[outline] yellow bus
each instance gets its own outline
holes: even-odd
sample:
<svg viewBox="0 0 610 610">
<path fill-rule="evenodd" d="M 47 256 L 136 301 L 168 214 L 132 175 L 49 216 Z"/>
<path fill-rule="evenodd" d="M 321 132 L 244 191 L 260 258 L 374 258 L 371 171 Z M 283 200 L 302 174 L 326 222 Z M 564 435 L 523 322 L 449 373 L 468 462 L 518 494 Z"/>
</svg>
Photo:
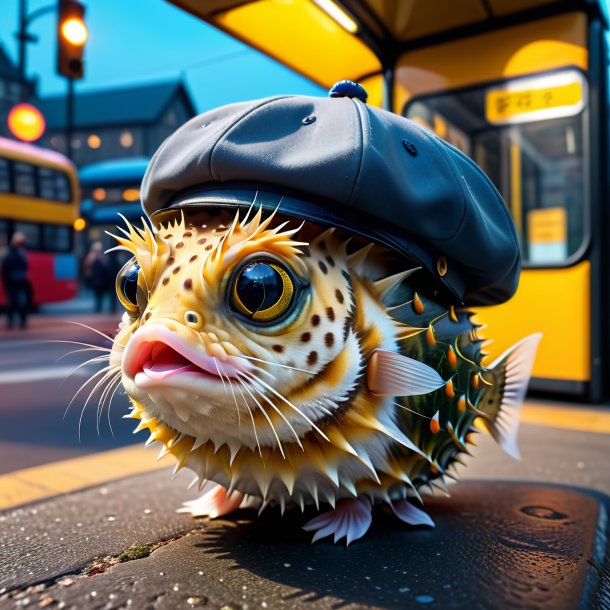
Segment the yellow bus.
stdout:
<svg viewBox="0 0 610 610">
<path fill-rule="evenodd" d="M 603 0 L 287 0 L 279 3 L 272 0 L 221 0 L 206 4 L 195 0 L 170 0 L 178 6 L 265 53 L 326 88 L 345 78 L 362 83 L 369 93 L 368 103 L 378 105 L 421 122 L 470 156 L 489 174 L 511 209 L 521 240 L 523 271 L 517 295 L 508 303 L 495 307 L 478 309 L 478 319 L 489 326 L 485 332 L 494 339 L 490 356 L 498 354 L 522 336 L 541 330 L 544 335 L 530 388 L 598 401 L 609 395 L 610 338 L 608 330 L 610 259 L 608 248 L 608 154 L 607 17 Z"/>
<path fill-rule="evenodd" d="M 29 266 L 28 278 L 32 288 L 32 301 L 34 305 L 73 298 L 77 292 L 77 274 L 78 266 L 73 252 L 74 236 L 74 224 L 79 218 L 80 196 L 76 168 L 67 158 L 58 153 L 31 145 L 0 137 L 0 258 L 3 254 L 14 232 L 25 234 Z M 0 305 L 5 304 L 5 295 L 0 281 Z"/>
</svg>

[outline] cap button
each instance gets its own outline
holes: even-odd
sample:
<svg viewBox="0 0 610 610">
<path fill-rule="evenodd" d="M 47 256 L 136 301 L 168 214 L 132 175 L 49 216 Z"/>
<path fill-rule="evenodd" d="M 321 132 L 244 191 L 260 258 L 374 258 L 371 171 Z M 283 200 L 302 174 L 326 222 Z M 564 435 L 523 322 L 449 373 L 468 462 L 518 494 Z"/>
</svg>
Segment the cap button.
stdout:
<svg viewBox="0 0 610 610">
<path fill-rule="evenodd" d="M 343 80 L 334 84 L 332 88 L 329 91 L 329 97 L 334 98 L 347 97 L 352 98 L 356 98 L 365 103 L 368 97 L 367 93 L 363 86 L 350 80 Z"/>
</svg>

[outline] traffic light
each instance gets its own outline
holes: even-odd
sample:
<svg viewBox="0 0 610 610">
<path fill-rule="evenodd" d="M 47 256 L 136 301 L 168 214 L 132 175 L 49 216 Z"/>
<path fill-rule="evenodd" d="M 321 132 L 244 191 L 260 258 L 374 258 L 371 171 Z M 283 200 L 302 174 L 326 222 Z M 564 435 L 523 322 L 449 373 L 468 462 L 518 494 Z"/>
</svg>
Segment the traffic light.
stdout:
<svg viewBox="0 0 610 610">
<path fill-rule="evenodd" d="M 85 43 L 88 37 L 88 31 L 84 21 L 85 6 L 77 0 L 59 0 L 57 30 L 57 69 L 60 74 L 72 79 L 79 79 L 83 77 L 84 71 L 83 55 Z"/>
</svg>

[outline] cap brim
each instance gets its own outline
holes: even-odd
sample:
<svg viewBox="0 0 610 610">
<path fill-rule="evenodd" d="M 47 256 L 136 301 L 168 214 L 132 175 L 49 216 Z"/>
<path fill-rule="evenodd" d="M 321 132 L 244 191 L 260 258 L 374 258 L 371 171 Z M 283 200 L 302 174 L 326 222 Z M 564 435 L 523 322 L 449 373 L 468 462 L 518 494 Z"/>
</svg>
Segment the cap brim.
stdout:
<svg viewBox="0 0 610 610">
<path fill-rule="evenodd" d="M 243 184 L 233 187 L 223 184 L 217 187 L 210 186 L 186 192 L 174 199 L 168 206 L 154 212 L 150 217 L 154 225 L 162 221 L 165 216 L 178 210 L 201 210 L 218 208 L 230 210 L 242 209 L 247 210 L 253 206 L 260 206 L 267 211 L 277 211 L 285 215 L 304 220 L 327 227 L 343 230 L 390 249 L 418 263 L 436 280 L 439 291 L 437 298 L 462 305 L 465 287 L 461 277 L 450 263 L 444 268 L 445 273 L 442 277 L 437 271 L 437 262 L 440 256 L 421 246 L 415 239 L 396 229 L 387 223 L 362 212 L 344 206 L 340 207 L 334 202 L 314 201 L 300 197 L 296 194 L 274 191 L 272 187 L 259 188 Z"/>
</svg>

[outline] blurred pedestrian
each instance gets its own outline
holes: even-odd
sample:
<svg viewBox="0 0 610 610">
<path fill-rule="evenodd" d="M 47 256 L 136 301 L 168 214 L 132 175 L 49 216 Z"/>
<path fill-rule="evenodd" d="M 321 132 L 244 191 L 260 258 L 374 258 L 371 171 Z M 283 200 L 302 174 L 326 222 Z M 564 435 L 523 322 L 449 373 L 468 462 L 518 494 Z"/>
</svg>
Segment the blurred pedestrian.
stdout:
<svg viewBox="0 0 610 610">
<path fill-rule="evenodd" d="M 83 269 L 86 285 L 93 291 L 95 299 L 95 312 L 100 313 L 103 308 L 104 295 L 108 295 L 110 300 L 110 311 L 114 311 L 114 286 L 112 269 L 109 261 L 103 252 L 103 246 L 100 240 L 92 243 L 90 249 L 83 262 Z"/>
<path fill-rule="evenodd" d="M 3 260 L 1 272 L 7 301 L 7 328 L 12 328 L 16 316 L 19 316 L 20 327 L 24 329 L 27 325 L 27 317 L 31 303 L 31 286 L 27 276 L 28 272 L 28 264 L 25 235 L 20 232 L 15 232 L 12 237 L 8 252 Z"/>
</svg>

